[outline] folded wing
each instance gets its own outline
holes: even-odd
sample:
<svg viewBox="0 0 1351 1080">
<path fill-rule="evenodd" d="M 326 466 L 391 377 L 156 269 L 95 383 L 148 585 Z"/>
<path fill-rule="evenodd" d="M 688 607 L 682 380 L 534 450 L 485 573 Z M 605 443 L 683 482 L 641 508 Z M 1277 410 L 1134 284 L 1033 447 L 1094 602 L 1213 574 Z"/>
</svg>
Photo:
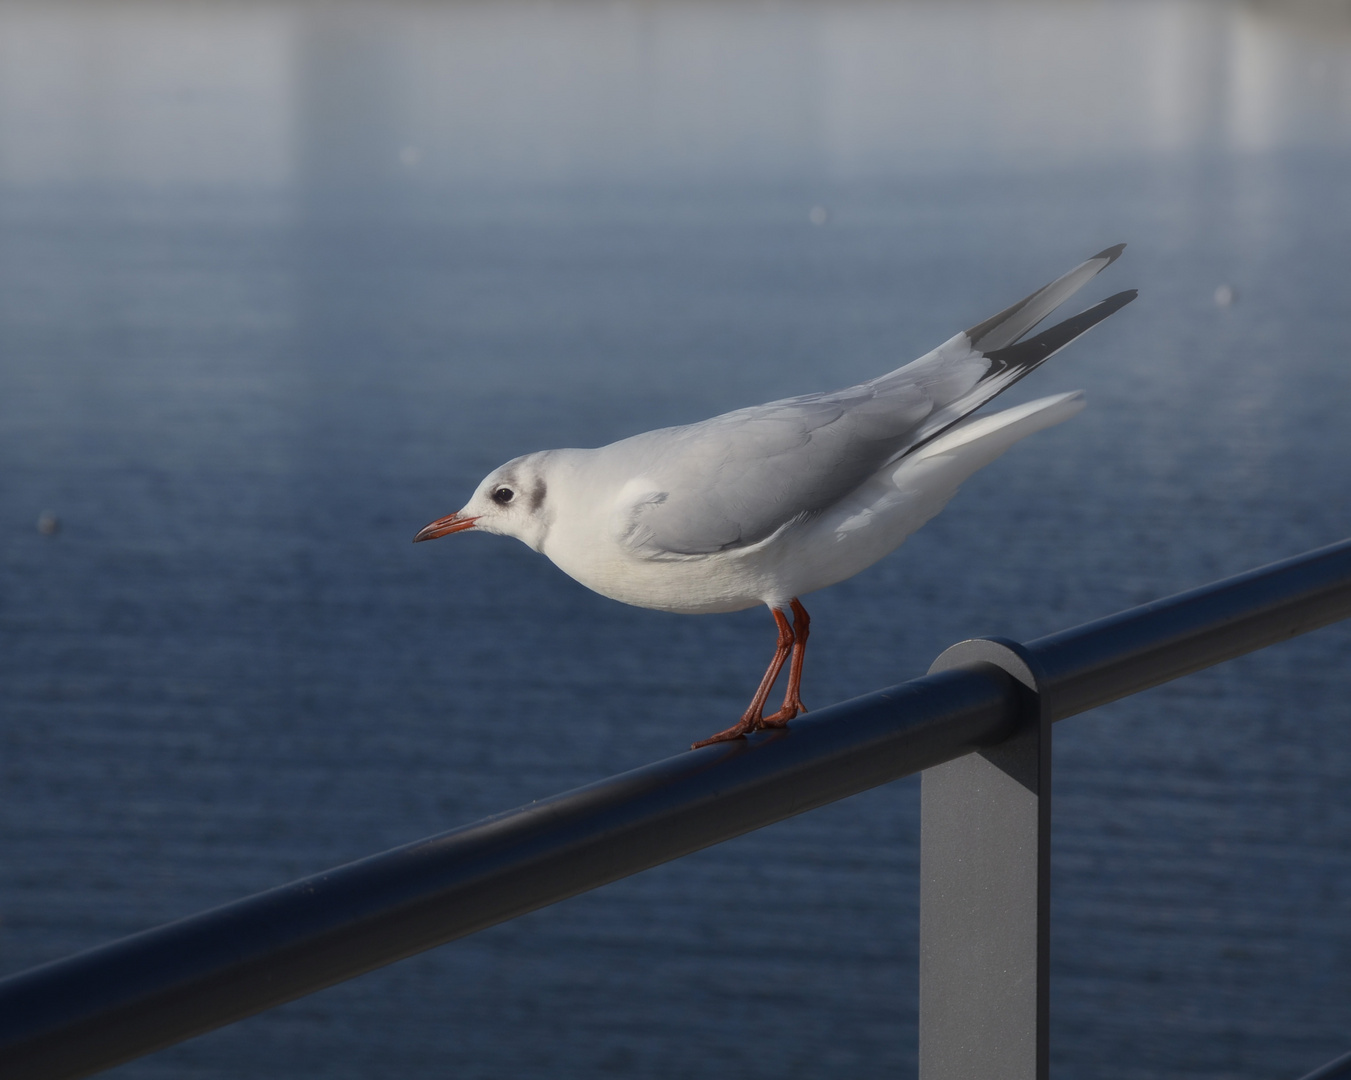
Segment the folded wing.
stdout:
<svg viewBox="0 0 1351 1080">
<path fill-rule="evenodd" d="M 641 460 L 644 465 L 626 486 L 615 509 L 619 537 L 635 554 L 652 559 L 686 558 L 754 545 L 796 522 L 820 514 L 850 494 L 883 467 L 896 462 L 940 435 L 1135 297 L 1135 291 L 1120 293 L 1024 342 L 1021 338 L 1120 254 L 1124 244 L 1105 251 L 992 318 L 960 334 L 914 362 L 874 380 L 838 391 L 806 395 L 736 411 L 685 427 L 647 433 L 614 445 L 628 461 Z"/>
</svg>

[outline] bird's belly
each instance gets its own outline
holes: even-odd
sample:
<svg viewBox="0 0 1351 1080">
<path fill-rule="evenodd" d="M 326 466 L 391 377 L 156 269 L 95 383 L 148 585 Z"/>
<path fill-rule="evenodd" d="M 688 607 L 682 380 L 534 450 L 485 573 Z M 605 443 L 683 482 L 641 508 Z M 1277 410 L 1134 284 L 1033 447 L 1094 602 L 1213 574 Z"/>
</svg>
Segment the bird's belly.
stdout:
<svg viewBox="0 0 1351 1080">
<path fill-rule="evenodd" d="M 668 560 L 647 560 L 619 552 L 609 558 L 598 558 L 594 552 L 581 556 L 557 555 L 546 548 L 545 553 L 564 572 L 597 593 L 630 605 L 677 613 L 700 614 L 743 610 L 766 602 L 763 576 L 721 553 Z"/>
<path fill-rule="evenodd" d="M 693 614 L 737 611 L 762 604 L 785 607 L 789 600 L 854 576 L 896 547 L 910 530 L 876 528 L 841 535 L 831 521 L 818 520 L 786 531 L 752 547 L 707 554 L 659 559 L 641 558 L 622 549 L 599 545 L 584 549 L 569 544 L 563 551 L 543 551 L 563 571 L 595 592 L 631 605 L 672 612 Z"/>
</svg>

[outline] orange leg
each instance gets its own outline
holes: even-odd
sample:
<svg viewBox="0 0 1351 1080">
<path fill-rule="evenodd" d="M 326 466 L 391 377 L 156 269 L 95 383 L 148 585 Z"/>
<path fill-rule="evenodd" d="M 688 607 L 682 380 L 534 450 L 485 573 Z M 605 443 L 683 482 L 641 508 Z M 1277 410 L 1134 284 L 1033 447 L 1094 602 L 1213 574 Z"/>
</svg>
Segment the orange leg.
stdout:
<svg viewBox="0 0 1351 1080">
<path fill-rule="evenodd" d="M 771 610 L 779 633 L 775 654 L 750 704 L 740 720 L 730 728 L 693 744 L 692 748 L 696 749 L 713 743 L 741 738 L 748 732 L 768 727 L 782 727 L 800 711 L 807 711 L 800 701 L 800 682 L 803 657 L 810 621 L 806 611 L 796 598 L 791 603 L 794 620 L 791 627 L 785 614 L 777 608 Z M 791 653 L 792 659 L 787 690 L 783 707 L 770 717 L 763 717 L 763 710 L 774 683 Z"/>
<path fill-rule="evenodd" d="M 810 618 L 800 601 L 795 598 L 790 602 L 793 613 L 793 648 L 786 691 L 782 707 L 778 712 L 762 719 L 762 726 L 769 728 L 783 727 L 797 715 L 808 711 L 800 698 L 800 685 L 806 645 L 809 636 Z"/>
</svg>

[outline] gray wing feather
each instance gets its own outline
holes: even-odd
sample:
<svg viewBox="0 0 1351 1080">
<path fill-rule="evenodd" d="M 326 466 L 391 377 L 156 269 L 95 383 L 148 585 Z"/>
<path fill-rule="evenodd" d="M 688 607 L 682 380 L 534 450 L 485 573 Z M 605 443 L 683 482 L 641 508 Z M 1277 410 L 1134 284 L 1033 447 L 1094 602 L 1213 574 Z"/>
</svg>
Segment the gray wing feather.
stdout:
<svg viewBox="0 0 1351 1080">
<path fill-rule="evenodd" d="M 754 545 L 795 521 L 811 517 L 834 505 L 883 467 L 925 443 L 990 399 L 1134 296 L 1125 292 L 1021 344 L 1013 344 L 1121 253 L 1122 244 L 1097 255 L 1005 311 L 955 337 L 914 362 L 871 381 L 839 391 L 806 395 L 744 409 L 691 425 L 646 433 L 607 447 L 632 477 L 619 507 L 621 539 L 637 554 L 655 559 L 700 555 Z"/>
<path fill-rule="evenodd" d="M 686 427 L 648 433 L 618 444 L 627 458 L 644 460 L 642 491 L 631 491 L 623 513 L 622 539 L 634 550 L 650 558 L 696 555 L 756 544 L 790 522 L 822 511 L 854 489 L 913 438 L 913 430 L 932 411 L 933 403 L 919 388 L 897 386 L 878 396 L 866 384 L 831 394 L 816 394 L 745 409 Z"/>
</svg>

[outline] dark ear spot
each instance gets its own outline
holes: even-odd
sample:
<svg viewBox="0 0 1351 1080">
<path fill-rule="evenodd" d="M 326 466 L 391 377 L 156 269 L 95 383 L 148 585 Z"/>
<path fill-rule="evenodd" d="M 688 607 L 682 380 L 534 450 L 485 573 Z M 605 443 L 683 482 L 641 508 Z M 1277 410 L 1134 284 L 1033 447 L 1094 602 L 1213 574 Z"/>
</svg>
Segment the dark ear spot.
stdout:
<svg viewBox="0 0 1351 1080">
<path fill-rule="evenodd" d="M 536 480 L 529 498 L 529 508 L 532 512 L 538 509 L 542 504 L 547 492 L 547 487 L 545 481 L 541 478 Z"/>
</svg>

